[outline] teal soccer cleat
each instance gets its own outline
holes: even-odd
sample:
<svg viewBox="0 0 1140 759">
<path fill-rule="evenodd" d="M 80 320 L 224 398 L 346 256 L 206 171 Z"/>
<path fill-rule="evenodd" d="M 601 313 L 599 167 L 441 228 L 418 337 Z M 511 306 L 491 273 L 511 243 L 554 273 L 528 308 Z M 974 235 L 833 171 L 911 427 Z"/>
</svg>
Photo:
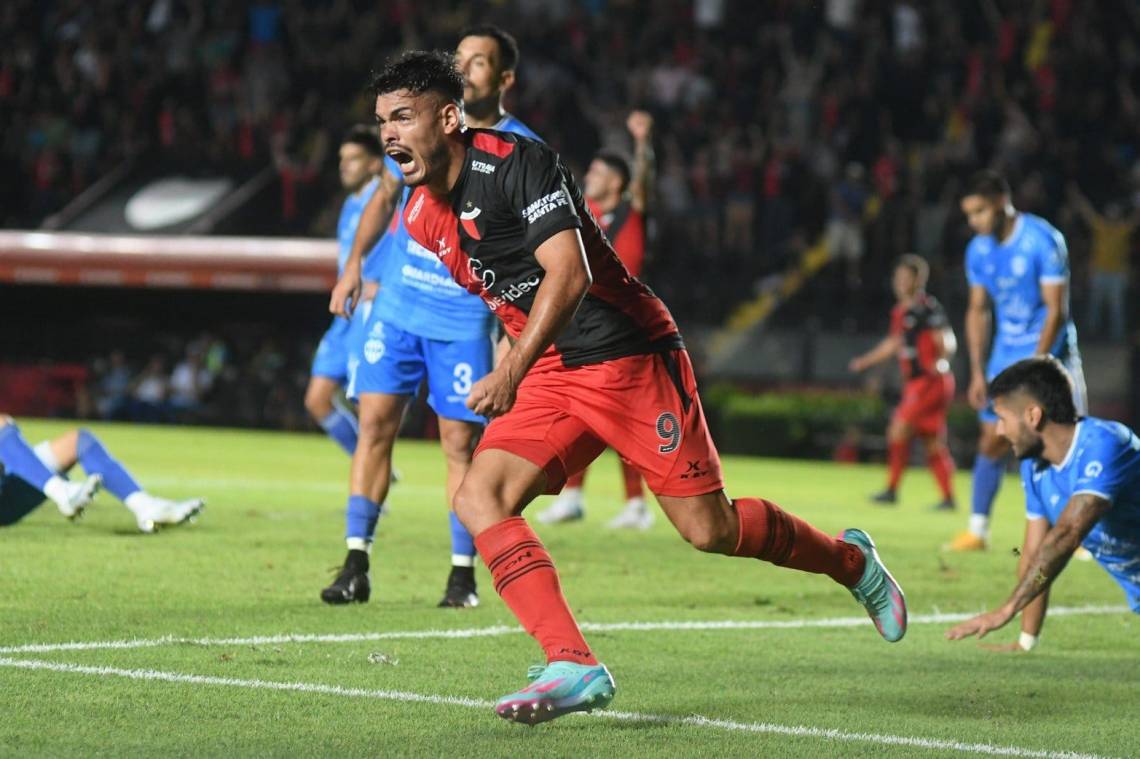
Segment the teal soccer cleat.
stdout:
<svg viewBox="0 0 1140 759">
<path fill-rule="evenodd" d="M 907 627 L 907 612 L 905 598 L 901 588 L 883 564 L 869 535 L 861 530 L 852 528 L 843 531 L 839 538 L 845 542 L 859 547 L 866 559 L 866 565 L 862 578 L 850 591 L 855 598 L 866 610 L 882 637 L 889 642 L 897 642 L 904 637 Z"/>
<path fill-rule="evenodd" d="M 615 683 L 607 668 L 603 664 L 585 665 L 562 661 L 557 661 L 544 666 L 532 667 L 528 672 L 529 685 L 521 690 L 503 697 L 496 703 L 495 711 L 502 718 L 520 723 L 532 725 L 551 720 L 575 711 L 590 711 L 596 708 L 604 708 L 612 701 L 615 691 Z"/>
</svg>

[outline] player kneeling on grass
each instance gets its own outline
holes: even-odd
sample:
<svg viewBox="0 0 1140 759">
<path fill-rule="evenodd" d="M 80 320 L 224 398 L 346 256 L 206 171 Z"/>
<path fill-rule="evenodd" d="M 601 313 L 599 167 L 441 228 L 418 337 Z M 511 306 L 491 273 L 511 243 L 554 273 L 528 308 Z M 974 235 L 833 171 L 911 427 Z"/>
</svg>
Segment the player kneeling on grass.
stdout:
<svg viewBox="0 0 1140 759">
<path fill-rule="evenodd" d="M 152 534 L 159 526 L 179 524 L 192 518 L 205 507 L 202 499 L 175 501 L 155 496 L 145 491 L 92 433 L 84 429 L 73 430 L 33 448 L 25 441 L 13 419 L 0 413 L 0 526 L 12 525 L 34 510 L 47 498 L 54 501 L 65 518 L 74 519 L 80 516 L 100 487 L 106 487 L 131 510 L 141 531 Z M 81 464 L 88 476 L 83 481 L 71 483 L 65 475 L 76 463 Z"/>
<path fill-rule="evenodd" d="M 997 647 L 1001 650 L 1030 650 L 1035 646 L 1045 616 L 1049 587 L 1082 544 L 1123 588 L 1133 612 L 1140 613 L 1140 439 L 1124 424 L 1090 417 L 1079 418 L 1075 409 L 1070 376 L 1056 358 L 1048 356 L 1020 360 L 1000 373 L 989 385 L 989 395 L 998 418 L 997 433 L 1008 440 L 1021 462 L 1021 475 L 1026 497 L 1027 523 L 1019 570 L 1020 582 L 1010 597 L 1001 607 L 958 624 L 945 634 L 953 641 L 974 635 L 980 637 L 1007 624 L 1020 610 L 1023 615 L 1019 642 Z"/>
<path fill-rule="evenodd" d="M 692 365 L 676 325 L 663 302 L 626 270 L 587 207 L 580 188 L 554 150 L 538 142 L 501 131 L 463 128 L 463 84 L 449 54 L 410 52 L 384 69 L 373 81 L 381 140 L 413 190 L 403 215 L 410 237 L 434 254 L 462 287 L 482 297 L 501 320 L 513 344 L 496 368 L 471 386 L 466 405 L 491 420 L 454 498 L 455 512 L 472 535 L 500 596 L 545 652 L 546 662 L 528 673 L 531 683 L 497 701 L 496 712 L 506 719 L 532 724 L 573 712 L 606 706 L 614 696 L 614 681 L 585 640 L 564 595 L 551 555 L 521 513 L 538 494 L 556 492 L 610 445 L 641 472 L 666 515 L 685 539 L 702 551 L 753 559 L 827 576 L 850 590 L 888 641 L 902 639 L 907 625 L 904 594 L 884 567 L 868 534 L 851 528 L 835 539 L 763 498 L 729 498 L 724 489 L 719 457 L 705 422 Z"/>
</svg>

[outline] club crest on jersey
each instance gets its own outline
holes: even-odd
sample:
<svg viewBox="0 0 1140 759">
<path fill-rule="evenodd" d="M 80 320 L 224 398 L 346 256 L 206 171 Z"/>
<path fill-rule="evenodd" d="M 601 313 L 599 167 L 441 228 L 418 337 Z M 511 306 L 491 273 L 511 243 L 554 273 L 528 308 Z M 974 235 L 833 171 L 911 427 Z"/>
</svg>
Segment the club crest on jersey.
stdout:
<svg viewBox="0 0 1140 759">
<path fill-rule="evenodd" d="M 468 210 L 462 212 L 459 217 L 462 228 L 469 236 L 476 240 L 481 240 L 481 235 L 474 221 L 481 213 L 481 209 L 477 207 L 473 207 L 469 201 L 467 205 Z"/>
</svg>

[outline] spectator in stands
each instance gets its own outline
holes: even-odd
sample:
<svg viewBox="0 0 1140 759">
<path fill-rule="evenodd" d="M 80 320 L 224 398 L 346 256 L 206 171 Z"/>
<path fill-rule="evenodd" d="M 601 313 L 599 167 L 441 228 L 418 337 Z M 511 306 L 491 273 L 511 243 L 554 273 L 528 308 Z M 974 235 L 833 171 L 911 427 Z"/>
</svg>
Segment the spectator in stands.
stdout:
<svg viewBox="0 0 1140 759">
<path fill-rule="evenodd" d="M 833 187 L 831 194 L 831 212 L 827 227 L 827 244 L 831 258 L 843 262 L 847 287 L 852 290 L 858 289 L 860 279 L 860 264 L 865 250 L 862 216 L 868 194 L 863 183 L 864 169 L 859 163 L 849 163 L 845 170 L 844 178 Z"/>
<path fill-rule="evenodd" d="M 203 355 L 204 346 L 192 342 L 187 348 L 184 357 L 175 367 L 170 377 L 168 406 L 174 416 L 181 419 L 192 418 L 200 411 L 204 398 L 212 387 L 213 377 L 204 364 Z"/>
<path fill-rule="evenodd" d="M 1108 315 L 1107 336 L 1114 342 L 1123 341 L 1125 333 L 1125 292 L 1129 279 L 1131 244 L 1132 234 L 1140 223 L 1140 208 L 1135 209 L 1126 217 L 1122 204 L 1115 202 L 1108 204 L 1103 215 L 1098 212 L 1074 183 L 1069 190 L 1074 206 L 1091 231 L 1090 282 L 1090 294 L 1086 319 L 1082 327 L 1082 333 L 1094 338 L 1102 336 L 1102 318 L 1106 308 Z"/>
<path fill-rule="evenodd" d="M 160 354 L 155 354 L 148 361 L 142 372 L 135 379 L 132 386 L 130 415 L 133 420 L 147 422 L 165 422 L 169 414 L 167 403 L 169 388 L 169 383 L 165 367 L 165 358 Z"/>
<path fill-rule="evenodd" d="M 113 350 L 106 362 L 97 362 L 96 367 L 97 378 L 94 395 L 94 403 L 97 414 L 104 419 L 122 419 L 127 414 L 130 401 L 132 380 L 131 371 L 124 353 L 120 350 Z"/>
</svg>

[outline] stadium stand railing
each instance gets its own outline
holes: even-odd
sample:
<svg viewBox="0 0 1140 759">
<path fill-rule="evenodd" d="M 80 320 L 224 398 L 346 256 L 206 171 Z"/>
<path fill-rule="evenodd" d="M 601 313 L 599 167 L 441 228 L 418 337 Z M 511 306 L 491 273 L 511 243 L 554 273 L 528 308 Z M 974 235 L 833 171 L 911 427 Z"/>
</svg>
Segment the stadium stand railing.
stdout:
<svg viewBox="0 0 1140 759">
<path fill-rule="evenodd" d="M 291 238 L 119 236 L 115 235 L 29 231 L 0 231 L 0 282 L 19 284 L 250 290 L 328 292 L 335 284 L 337 250 L 334 240 Z"/>
</svg>

